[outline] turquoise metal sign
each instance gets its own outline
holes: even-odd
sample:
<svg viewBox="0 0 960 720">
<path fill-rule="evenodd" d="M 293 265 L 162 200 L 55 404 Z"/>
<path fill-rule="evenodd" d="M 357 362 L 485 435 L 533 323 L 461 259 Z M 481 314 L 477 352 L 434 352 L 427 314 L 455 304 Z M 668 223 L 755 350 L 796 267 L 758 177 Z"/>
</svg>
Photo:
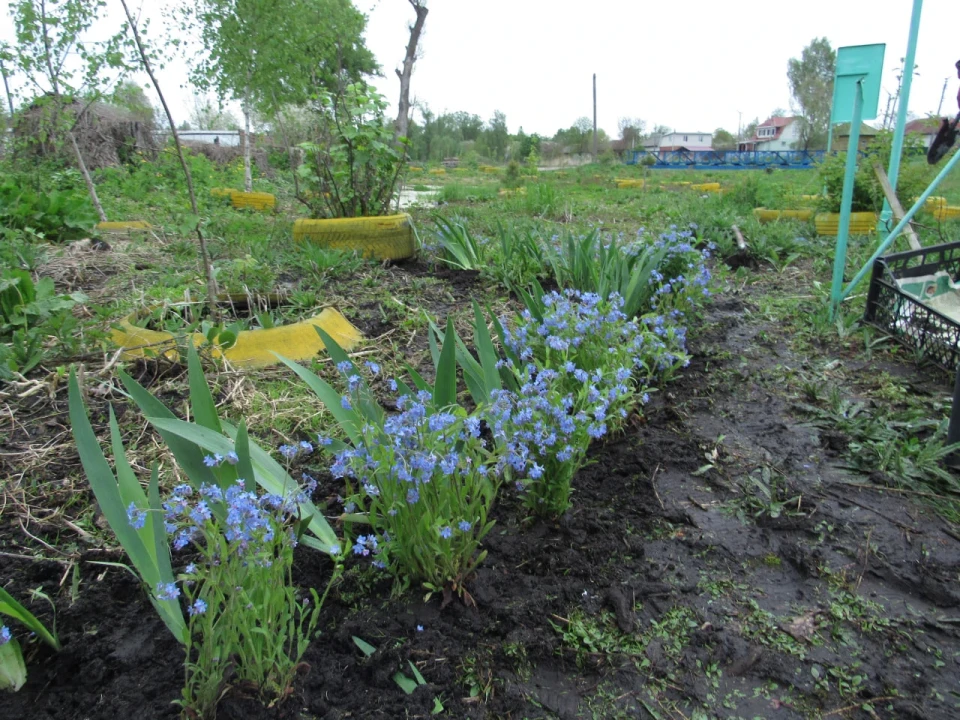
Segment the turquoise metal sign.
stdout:
<svg viewBox="0 0 960 720">
<path fill-rule="evenodd" d="M 885 44 L 840 47 L 837 54 L 831 120 L 831 124 L 852 121 L 857 86 L 860 82 L 863 94 L 862 99 L 861 121 L 875 119 L 877 115 L 881 86 L 881 79 L 885 49 Z"/>
</svg>

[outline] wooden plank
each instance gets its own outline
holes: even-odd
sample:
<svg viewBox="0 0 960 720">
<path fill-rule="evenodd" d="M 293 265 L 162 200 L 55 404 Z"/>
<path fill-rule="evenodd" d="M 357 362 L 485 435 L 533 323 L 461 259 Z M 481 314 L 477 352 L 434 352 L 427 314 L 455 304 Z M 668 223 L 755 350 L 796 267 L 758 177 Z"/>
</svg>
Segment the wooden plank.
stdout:
<svg viewBox="0 0 960 720">
<path fill-rule="evenodd" d="M 891 185 L 887 176 L 879 162 L 874 162 L 873 168 L 886 198 L 892 210 L 894 216 L 898 222 L 903 219 L 905 213 Z M 913 250 L 920 250 L 921 246 L 917 234 L 908 222 L 903 231 L 907 238 L 910 245 Z"/>
</svg>

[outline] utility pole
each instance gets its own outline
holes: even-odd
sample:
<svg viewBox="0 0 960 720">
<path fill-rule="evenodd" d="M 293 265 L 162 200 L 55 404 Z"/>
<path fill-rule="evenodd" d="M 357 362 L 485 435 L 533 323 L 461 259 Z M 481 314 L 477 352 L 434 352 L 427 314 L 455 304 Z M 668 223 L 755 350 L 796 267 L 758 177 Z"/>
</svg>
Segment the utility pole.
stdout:
<svg viewBox="0 0 960 720">
<path fill-rule="evenodd" d="M 937 116 L 939 116 L 941 112 L 942 106 L 945 98 L 945 94 L 950 77 L 947 78 L 945 78 L 941 95 L 940 102 L 938 105 Z"/>
<path fill-rule="evenodd" d="M 594 72 L 593 77 L 593 161 L 597 162 L 597 99 L 596 76 Z"/>
<path fill-rule="evenodd" d="M 738 111 L 738 123 L 737 146 L 737 150 L 740 151 L 740 144 L 742 141 L 742 111 Z"/>
</svg>

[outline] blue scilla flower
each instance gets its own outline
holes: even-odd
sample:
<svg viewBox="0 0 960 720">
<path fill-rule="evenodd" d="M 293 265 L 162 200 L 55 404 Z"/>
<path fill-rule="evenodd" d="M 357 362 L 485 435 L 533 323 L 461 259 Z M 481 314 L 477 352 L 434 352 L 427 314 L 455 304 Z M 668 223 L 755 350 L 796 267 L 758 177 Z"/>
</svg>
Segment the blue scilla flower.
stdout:
<svg viewBox="0 0 960 720">
<path fill-rule="evenodd" d="M 416 488 L 411 488 L 407 491 L 406 498 L 406 502 L 409 504 L 416 504 L 419 500 L 419 493 Z"/>
<path fill-rule="evenodd" d="M 198 597 L 194 602 L 189 608 L 189 614 L 192 616 L 200 615 L 206 612 L 208 606 L 206 602 Z"/>
<path fill-rule="evenodd" d="M 171 582 L 167 583 L 161 582 L 157 584 L 155 591 L 155 595 L 159 601 L 170 601 L 175 600 L 180 596 L 180 591 L 176 584 Z"/>
<path fill-rule="evenodd" d="M 231 465 L 235 465 L 239 462 L 239 458 L 236 452 L 232 451 L 229 451 L 224 458 L 227 463 Z"/>
<path fill-rule="evenodd" d="M 345 410 L 352 410 L 352 405 L 348 396 L 343 396 L 341 399 L 341 407 Z"/>
<path fill-rule="evenodd" d="M 456 422 L 456 417 L 452 414 L 448 412 L 443 412 L 430 416 L 428 422 L 428 427 L 431 432 L 440 432 Z"/>
<path fill-rule="evenodd" d="M 6 645 L 8 643 L 12 640 L 12 633 L 7 626 L 3 625 L 4 626 L 0 626 L 0 646 Z"/>
<path fill-rule="evenodd" d="M 340 361 L 336 366 L 338 371 L 342 373 L 346 373 L 352 371 L 353 367 L 352 363 L 348 361 Z"/>
<path fill-rule="evenodd" d="M 307 454 L 313 453 L 314 449 L 313 445 L 307 441 L 301 441 L 298 446 L 299 450 Z"/>
<path fill-rule="evenodd" d="M 388 380 L 388 386 L 391 392 L 397 392 L 398 390 L 398 384 L 396 380 L 392 378 Z"/>
<path fill-rule="evenodd" d="M 203 458 L 203 462 L 205 466 L 210 468 L 215 467 L 219 465 L 218 461 L 214 455 L 207 455 Z"/>
<path fill-rule="evenodd" d="M 472 528 L 472 524 L 465 520 L 461 520 L 458 524 L 458 528 L 460 531 L 465 533 L 470 531 Z"/>
<path fill-rule="evenodd" d="M 355 374 L 351 375 L 347 378 L 349 390 L 352 392 L 357 390 L 361 383 L 361 377 Z"/>
<path fill-rule="evenodd" d="M 439 532 L 440 537 L 445 539 L 449 539 L 452 535 L 452 529 L 448 526 L 444 526 L 446 527 L 441 528 Z"/>
<path fill-rule="evenodd" d="M 378 375 L 381 370 L 380 366 L 376 363 L 371 361 L 366 361 L 365 365 L 368 369 L 373 375 Z"/>
<path fill-rule="evenodd" d="M 295 446 L 284 444 L 278 448 L 279 453 L 285 458 L 289 460 L 294 458 L 298 453 L 298 448 Z"/>
<path fill-rule="evenodd" d="M 146 520 L 146 511 L 140 510 L 134 502 L 131 502 L 127 509 L 127 513 L 128 521 L 132 528 L 136 530 L 140 530 L 144 527 Z"/>
<path fill-rule="evenodd" d="M 476 438 L 480 436 L 480 420 L 476 417 L 468 417 L 464 422 L 464 429 L 470 436 Z"/>
</svg>

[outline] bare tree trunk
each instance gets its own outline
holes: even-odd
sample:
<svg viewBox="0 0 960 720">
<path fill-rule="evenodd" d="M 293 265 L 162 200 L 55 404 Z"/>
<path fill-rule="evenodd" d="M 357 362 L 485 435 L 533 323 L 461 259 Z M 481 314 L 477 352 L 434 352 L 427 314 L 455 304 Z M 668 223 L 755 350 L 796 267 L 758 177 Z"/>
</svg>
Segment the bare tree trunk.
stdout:
<svg viewBox="0 0 960 720">
<path fill-rule="evenodd" d="M 11 122 L 15 111 L 14 110 L 12 95 L 10 91 L 7 71 L 1 59 L 0 62 L 0 75 L 2 75 L 3 82 L 7 100 L 9 112 L 9 118 Z"/>
<path fill-rule="evenodd" d="M 397 137 L 407 137 L 410 107 L 409 96 L 410 83 L 418 45 L 428 11 L 425 0 L 409 0 L 416 13 L 416 21 L 410 27 L 410 35 L 402 70 L 396 70 L 401 85 L 398 117 L 395 125 Z"/>
<path fill-rule="evenodd" d="M 251 148 L 251 144 L 250 129 L 251 125 L 250 118 L 249 91 L 246 91 L 243 103 L 244 124 L 245 126 L 243 155 L 244 159 L 244 183 L 246 192 L 252 192 Z"/>
<path fill-rule="evenodd" d="M 208 297 L 207 301 L 212 320 L 217 321 L 219 314 L 217 303 L 218 290 L 210 259 L 206 241 L 201 228 L 198 208 L 191 174 L 184 155 L 175 123 L 167 103 L 152 69 L 135 23 L 128 8 L 126 0 L 120 0 L 125 12 L 143 65 L 157 92 L 167 118 L 181 166 L 185 176 L 191 207 L 196 223 L 195 230 L 198 237 L 202 260 L 205 272 Z"/>
<path fill-rule="evenodd" d="M 107 217 L 101 204 L 94 184 L 87 168 L 80 149 L 76 141 L 74 133 L 70 130 L 68 137 L 76 157 L 78 166 L 82 175 L 92 202 L 101 222 L 107 222 Z"/>
</svg>

